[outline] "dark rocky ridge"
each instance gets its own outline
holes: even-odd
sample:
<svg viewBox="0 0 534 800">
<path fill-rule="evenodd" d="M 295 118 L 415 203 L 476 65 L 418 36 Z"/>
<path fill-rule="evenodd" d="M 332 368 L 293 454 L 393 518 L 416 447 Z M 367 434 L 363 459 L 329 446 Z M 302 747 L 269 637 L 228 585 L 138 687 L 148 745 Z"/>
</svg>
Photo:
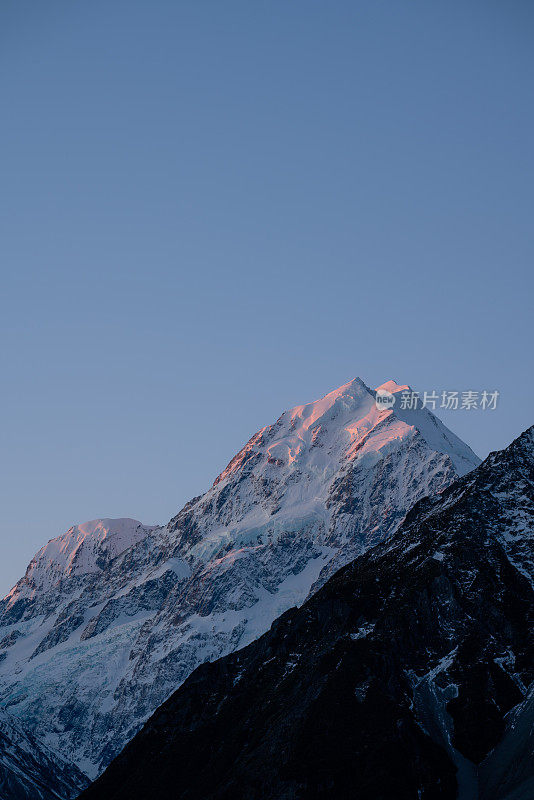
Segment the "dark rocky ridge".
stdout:
<svg viewBox="0 0 534 800">
<path fill-rule="evenodd" d="M 84 800 L 121 800 L 154 797 L 164 800 L 280 800 L 332 798 L 362 800 L 444 799 L 527 800 L 533 796 L 532 738 L 534 669 L 533 640 L 534 429 L 528 430 L 503 452 L 491 454 L 483 464 L 439 495 L 417 503 L 395 535 L 339 571 L 299 609 L 291 609 L 275 622 L 270 631 L 241 651 L 199 667 L 156 713 L 101 777 L 82 796 Z"/>
</svg>

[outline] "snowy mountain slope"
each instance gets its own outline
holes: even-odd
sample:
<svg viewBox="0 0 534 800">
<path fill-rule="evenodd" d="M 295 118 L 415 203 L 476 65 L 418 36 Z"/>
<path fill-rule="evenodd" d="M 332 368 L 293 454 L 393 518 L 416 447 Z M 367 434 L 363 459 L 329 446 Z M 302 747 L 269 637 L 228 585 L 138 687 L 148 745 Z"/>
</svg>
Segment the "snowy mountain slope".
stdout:
<svg viewBox="0 0 534 800">
<path fill-rule="evenodd" d="M 75 576 L 79 576 L 104 570 L 108 562 L 143 539 L 151 528 L 131 519 L 100 519 L 73 526 L 63 535 L 51 540 L 39 550 L 28 566 L 25 576 L 16 586 L 17 597 L 33 598 L 47 591 L 61 582 Z"/>
<path fill-rule="evenodd" d="M 532 800 L 534 783 L 534 450 L 534 427 L 501 452 L 491 454 L 482 465 L 437 496 L 417 502 L 395 534 L 339 571 L 300 608 L 291 609 L 274 623 L 270 631 L 244 649 L 198 668 L 155 714 L 94 785 L 81 796 L 85 800 L 139 800 L 149 795 L 165 800 L 301 800 L 379 798 L 383 800 Z"/>
<path fill-rule="evenodd" d="M 77 797 L 80 792 L 88 783 L 87 778 L 74 766 L 63 762 L 54 754 L 23 729 L 19 723 L 2 712 L 0 716 L 0 797 L 4 800 L 66 800 Z"/>
<path fill-rule="evenodd" d="M 191 501 L 164 527 L 157 528 L 106 521 L 76 528 L 42 550 L 0 608 L 0 702 L 90 775 L 95 775 L 115 756 L 157 706 L 203 661 L 211 660 L 247 644 L 268 629 L 274 619 L 291 606 L 301 604 L 334 570 L 395 530 L 414 502 L 449 485 L 454 479 L 480 463 L 475 454 L 428 411 L 378 410 L 373 391 L 357 378 L 315 402 L 293 408 L 251 438 L 205 494 Z M 389 381 L 384 387 L 398 395 L 403 388 Z M 118 526 L 115 537 L 101 532 L 113 525 Z"/>
</svg>

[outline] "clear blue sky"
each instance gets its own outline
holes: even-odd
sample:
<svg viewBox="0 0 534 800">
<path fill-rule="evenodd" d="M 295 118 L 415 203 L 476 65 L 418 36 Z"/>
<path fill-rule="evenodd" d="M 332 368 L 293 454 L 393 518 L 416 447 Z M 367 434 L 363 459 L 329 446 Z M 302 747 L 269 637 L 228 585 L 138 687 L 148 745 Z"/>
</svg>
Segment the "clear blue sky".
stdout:
<svg viewBox="0 0 534 800">
<path fill-rule="evenodd" d="M 9 589 L 39 546 L 74 523 L 101 516 L 131 516 L 148 523 L 165 522 L 192 496 L 203 492 L 248 436 L 292 405 L 314 399 L 358 374 L 372 386 L 392 377 L 420 389 L 499 389 L 502 394 L 498 412 L 451 412 L 442 418 L 482 456 L 506 444 L 533 421 L 532 300 L 534 165 L 534 5 L 528 0 L 253 1 L 165 0 L 4 0 L 0 6 L 1 204 L 0 218 L 2 365 L 0 595 Z"/>
</svg>

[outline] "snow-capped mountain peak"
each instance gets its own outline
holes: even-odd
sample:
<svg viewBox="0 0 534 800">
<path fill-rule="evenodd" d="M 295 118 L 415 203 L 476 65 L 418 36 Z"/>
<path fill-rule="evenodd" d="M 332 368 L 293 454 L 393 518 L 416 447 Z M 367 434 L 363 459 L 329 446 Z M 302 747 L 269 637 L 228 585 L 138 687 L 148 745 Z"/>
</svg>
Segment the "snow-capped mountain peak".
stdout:
<svg viewBox="0 0 534 800">
<path fill-rule="evenodd" d="M 72 526 L 67 532 L 51 540 L 39 550 L 28 566 L 25 577 L 12 591 L 8 596 L 11 602 L 22 594 L 32 597 L 36 592 L 45 592 L 60 581 L 72 576 L 77 576 L 103 570 L 108 562 L 143 539 L 155 526 L 146 526 L 135 520 L 126 518 L 112 519 L 103 518 Z"/>
<path fill-rule="evenodd" d="M 316 447 L 314 455 L 318 454 L 318 448 L 323 446 L 325 435 L 339 434 L 337 443 L 343 450 L 350 441 L 350 434 L 343 433 L 343 426 L 355 419 L 363 419 L 375 406 L 373 394 L 360 378 L 356 378 L 346 384 L 330 392 L 318 400 L 305 404 L 296 406 L 283 413 L 274 424 L 260 429 L 231 461 L 226 468 L 215 480 L 214 487 L 229 480 L 246 465 L 251 466 L 253 460 L 257 462 L 263 461 L 273 466 L 288 466 L 296 469 L 298 465 L 308 460 L 311 448 Z M 331 460 L 332 453 L 329 448 L 327 460 Z M 262 451 L 262 457 L 258 457 L 258 451 Z"/>
<path fill-rule="evenodd" d="M 267 481 L 285 468 L 296 476 L 303 470 L 308 473 L 308 485 L 319 475 L 323 489 L 327 483 L 326 477 L 336 471 L 340 462 L 348 463 L 371 453 L 376 457 L 381 457 L 397 446 L 400 440 L 418 433 L 433 450 L 449 456 L 458 475 L 463 475 L 481 462 L 470 448 L 449 430 L 426 408 L 402 409 L 401 394 L 411 388 L 389 380 L 373 391 L 358 377 L 313 402 L 296 406 L 283 413 L 274 425 L 264 427 L 253 436 L 216 479 L 213 488 L 235 480 L 235 473 L 253 471 L 256 476 L 261 472 Z M 381 389 L 393 394 L 395 402 L 393 407 L 385 409 L 377 407 L 376 394 Z"/>
<path fill-rule="evenodd" d="M 313 402 L 297 406 L 283 413 L 276 422 L 259 430 L 237 454 L 205 494 L 189 502 L 166 526 L 151 528 L 132 521 L 98 521 L 74 528 L 39 551 L 25 576 L 0 605 L 0 701 L 9 706 L 10 712 L 31 723 L 49 744 L 92 776 L 102 769 L 162 701 L 201 663 L 244 646 L 268 629 L 275 618 L 317 590 L 335 570 L 377 542 L 394 533 L 415 501 L 446 488 L 457 476 L 478 465 L 478 457 L 426 409 L 403 412 L 400 401 L 387 410 L 377 407 L 375 393 L 358 377 Z M 390 381 L 382 385 L 397 394 L 405 388 Z"/>
<path fill-rule="evenodd" d="M 304 405 L 298 405 L 286 412 L 283 416 L 287 415 L 292 422 L 298 421 L 299 428 L 307 429 L 317 422 L 326 415 L 330 413 L 330 419 L 333 410 L 339 410 L 354 411 L 360 407 L 367 405 L 372 394 L 367 386 L 360 378 L 357 377 L 347 383 L 328 393 L 318 400 Z"/>
</svg>

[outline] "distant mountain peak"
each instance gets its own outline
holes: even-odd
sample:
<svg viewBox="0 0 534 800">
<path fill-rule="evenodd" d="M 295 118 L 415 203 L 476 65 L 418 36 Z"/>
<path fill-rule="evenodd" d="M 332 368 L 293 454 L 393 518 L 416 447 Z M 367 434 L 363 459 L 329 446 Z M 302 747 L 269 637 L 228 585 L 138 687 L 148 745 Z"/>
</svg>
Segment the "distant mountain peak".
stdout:
<svg viewBox="0 0 534 800">
<path fill-rule="evenodd" d="M 102 570 L 105 564 L 144 538 L 156 526 L 146 526 L 134 519 L 124 518 L 113 519 L 102 518 L 71 526 L 64 534 L 52 539 L 38 551 L 28 566 L 24 580 L 24 594 L 28 596 L 45 591 L 59 581 L 71 576 L 86 574 Z M 6 596 L 12 599 L 21 595 L 21 582 Z"/>
<path fill-rule="evenodd" d="M 467 445 L 454 434 L 428 408 L 403 409 L 400 395 L 411 387 L 388 380 L 373 392 L 361 378 L 357 377 L 317 400 L 291 408 L 283 413 L 274 424 L 260 429 L 234 457 L 215 481 L 214 486 L 230 479 L 246 465 L 249 469 L 254 461 L 257 468 L 264 460 L 273 465 L 305 469 L 308 461 L 313 472 L 326 467 L 325 460 L 335 464 L 344 459 L 349 461 L 371 451 L 382 452 L 394 441 L 418 432 L 432 449 L 450 456 L 458 475 L 462 475 L 479 464 L 480 460 Z M 376 403 L 376 394 L 381 388 L 395 396 L 395 404 L 390 409 L 380 409 Z M 327 447 L 320 456 L 318 446 Z"/>
</svg>

